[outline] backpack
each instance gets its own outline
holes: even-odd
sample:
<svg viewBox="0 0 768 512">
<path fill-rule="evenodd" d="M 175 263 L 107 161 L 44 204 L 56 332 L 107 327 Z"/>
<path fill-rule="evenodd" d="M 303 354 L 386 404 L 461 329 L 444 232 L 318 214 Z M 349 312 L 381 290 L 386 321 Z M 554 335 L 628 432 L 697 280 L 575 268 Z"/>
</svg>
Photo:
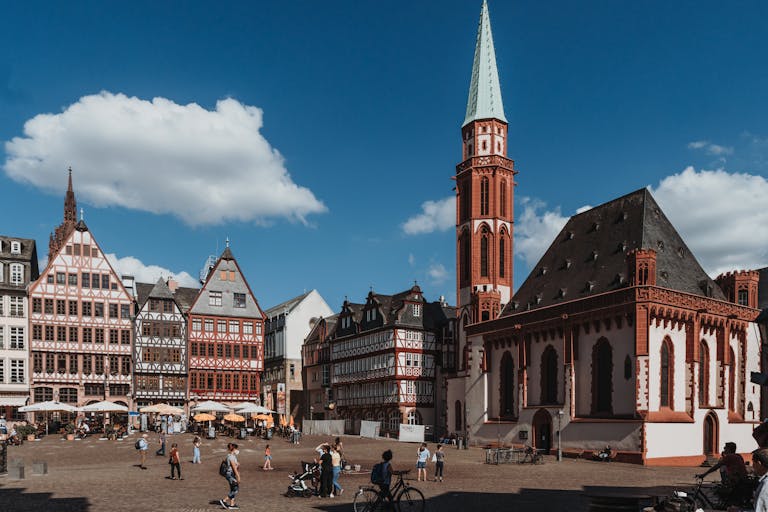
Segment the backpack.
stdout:
<svg viewBox="0 0 768 512">
<path fill-rule="evenodd" d="M 379 462 L 373 466 L 371 474 L 371 483 L 376 484 L 382 484 L 385 479 L 385 468 L 386 462 Z"/>
<path fill-rule="evenodd" d="M 229 471 L 229 463 L 228 459 L 225 458 L 221 463 L 219 469 L 219 474 L 222 476 L 226 476 Z"/>
<path fill-rule="evenodd" d="M 136 450 L 140 450 L 141 448 L 141 439 L 138 439 L 135 443 L 135 448 Z"/>
</svg>

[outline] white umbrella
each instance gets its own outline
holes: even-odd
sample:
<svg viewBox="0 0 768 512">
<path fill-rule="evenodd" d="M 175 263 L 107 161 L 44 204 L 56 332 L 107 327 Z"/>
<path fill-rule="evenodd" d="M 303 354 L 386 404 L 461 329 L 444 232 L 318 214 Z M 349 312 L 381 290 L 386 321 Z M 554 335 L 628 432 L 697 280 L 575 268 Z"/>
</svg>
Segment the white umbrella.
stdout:
<svg viewBox="0 0 768 512">
<path fill-rule="evenodd" d="M 79 409 L 82 412 L 128 412 L 128 407 L 113 402 L 105 401 L 98 402 L 93 404 L 87 405 Z"/>
<path fill-rule="evenodd" d="M 224 405 L 218 402 L 212 401 L 206 401 L 200 403 L 196 406 L 192 408 L 192 412 L 230 412 L 231 408 Z"/>
<path fill-rule="evenodd" d="M 258 404 L 251 402 L 242 402 L 231 406 L 232 409 L 238 410 L 246 408 L 253 407 L 257 406 Z"/>
<path fill-rule="evenodd" d="M 56 401 L 46 401 L 44 402 L 35 403 L 24 407 L 19 408 L 19 412 L 42 412 L 46 413 L 46 434 L 48 434 L 47 412 L 77 412 L 78 408 L 67 404 Z"/>
<path fill-rule="evenodd" d="M 238 409 L 238 414 L 272 414 L 276 412 L 271 410 L 263 406 L 257 405 L 245 408 Z"/>
</svg>

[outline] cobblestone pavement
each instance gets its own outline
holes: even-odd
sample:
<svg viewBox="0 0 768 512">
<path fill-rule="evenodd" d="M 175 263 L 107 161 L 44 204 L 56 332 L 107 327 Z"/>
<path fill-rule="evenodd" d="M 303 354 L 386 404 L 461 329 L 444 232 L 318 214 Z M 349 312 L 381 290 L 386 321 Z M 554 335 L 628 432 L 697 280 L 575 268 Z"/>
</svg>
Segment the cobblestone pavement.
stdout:
<svg viewBox="0 0 768 512">
<path fill-rule="evenodd" d="M 225 496 L 228 486 L 217 470 L 229 439 L 203 441 L 201 465 L 191 464 L 192 436 L 188 434 L 169 436 L 169 443 L 178 442 L 183 457 L 182 468 L 184 480 L 170 480 L 167 457 L 155 456 L 152 447 L 157 437 L 152 434 L 147 470 L 139 469 L 135 434 L 124 441 L 102 441 L 92 438 L 81 441 L 66 441 L 53 436 L 18 447 L 8 447 L 9 462 L 24 462 L 26 479 L 12 479 L 9 475 L 0 477 L 0 512 L 7 512 L 101 512 L 159 510 L 166 512 L 199 512 L 221 510 L 217 500 Z M 638 494 L 664 494 L 657 486 L 689 486 L 698 468 L 648 468 L 627 464 L 569 460 L 558 463 L 551 457 L 542 465 L 486 465 L 482 449 L 457 450 L 448 446 L 444 482 L 412 482 L 426 495 L 428 511 L 443 512 L 478 510 L 582 511 L 588 508 L 588 493 L 605 491 Z M 299 469 L 299 461 L 313 458 L 313 448 L 325 439 L 305 436 L 300 446 L 292 445 L 281 439 L 270 440 L 275 471 L 261 471 L 265 441 L 254 438 L 239 442 L 242 480 L 239 504 L 242 511 L 351 511 L 355 490 L 369 481 L 369 474 L 341 475 L 344 495 L 332 499 L 283 497 L 289 483 L 288 473 Z M 393 448 L 395 469 L 414 468 L 410 475 L 415 478 L 415 456 L 417 445 L 387 440 L 366 440 L 346 435 L 343 439 L 346 460 L 369 470 L 386 448 Z M 47 475 L 32 475 L 32 464 L 38 461 L 47 462 Z"/>
</svg>

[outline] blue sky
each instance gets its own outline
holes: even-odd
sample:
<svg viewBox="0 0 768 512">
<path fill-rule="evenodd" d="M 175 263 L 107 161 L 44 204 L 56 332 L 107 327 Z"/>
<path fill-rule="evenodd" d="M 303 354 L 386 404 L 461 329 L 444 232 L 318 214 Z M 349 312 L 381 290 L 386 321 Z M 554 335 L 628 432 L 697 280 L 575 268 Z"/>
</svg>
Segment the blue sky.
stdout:
<svg viewBox="0 0 768 512">
<path fill-rule="evenodd" d="M 361 302 L 369 288 L 392 294 L 418 281 L 431 301 L 442 295 L 455 301 L 452 175 L 460 157 L 460 129 L 466 102 L 481 1 L 301 2 L 278 2 L 0 2 L 0 166 L 0 233 L 37 239 L 41 258 L 45 257 L 48 233 L 60 222 L 67 167 L 73 166 L 76 193 L 87 223 L 106 252 L 116 254 L 120 270 L 153 279 L 166 272 L 197 274 L 207 255 L 221 252 L 226 236 L 263 308 L 316 287 L 335 311 L 346 297 Z M 518 285 L 567 218 L 578 211 L 648 185 L 709 273 L 768 265 L 768 181 L 768 80 L 765 2 L 726 2 L 490 1 L 489 5 L 510 140 L 510 155 L 517 163 L 515 280 Z"/>
</svg>

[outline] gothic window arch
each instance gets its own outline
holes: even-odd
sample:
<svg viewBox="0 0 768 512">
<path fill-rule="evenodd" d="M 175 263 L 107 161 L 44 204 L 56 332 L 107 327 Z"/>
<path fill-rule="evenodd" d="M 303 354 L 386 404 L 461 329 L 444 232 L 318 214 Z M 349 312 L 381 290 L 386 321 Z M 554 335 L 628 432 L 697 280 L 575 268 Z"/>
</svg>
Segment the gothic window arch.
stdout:
<svg viewBox="0 0 768 512">
<path fill-rule="evenodd" d="M 481 179 L 480 210 L 480 215 L 489 215 L 489 180 L 486 176 Z"/>
<path fill-rule="evenodd" d="M 599 415 L 608 415 L 612 414 L 613 369 L 613 351 L 609 341 L 602 336 L 593 347 L 592 356 L 592 414 Z"/>
<path fill-rule="evenodd" d="M 506 217 L 507 205 L 507 191 L 506 180 L 502 179 L 499 184 L 500 188 L 499 197 L 499 212 L 501 217 Z"/>
<path fill-rule="evenodd" d="M 736 400 L 736 388 L 738 384 L 736 381 L 736 368 L 737 362 L 735 358 L 735 354 L 732 347 L 729 347 L 729 357 L 730 365 L 728 370 L 729 374 L 729 403 L 728 407 L 730 411 L 735 411 L 737 410 L 735 402 Z"/>
<path fill-rule="evenodd" d="M 488 277 L 489 273 L 489 259 L 488 259 L 490 240 L 490 234 L 488 228 L 484 225 L 481 231 L 480 248 L 480 273 L 481 277 Z"/>
<path fill-rule="evenodd" d="M 673 398 L 674 380 L 674 354 L 673 347 L 670 337 L 665 337 L 662 343 L 660 351 L 660 407 L 674 408 Z"/>
<path fill-rule="evenodd" d="M 558 393 L 558 358 L 557 353 L 552 345 L 548 345 L 542 353 L 541 362 L 541 404 L 553 404 L 557 403 Z"/>
<path fill-rule="evenodd" d="M 499 277 L 505 277 L 506 253 L 505 255 L 506 247 L 506 237 L 502 234 L 499 239 Z"/>
<path fill-rule="evenodd" d="M 625 380 L 628 380 L 632 378 L 632 363 L 631 359 L 629 355 L 628 354 L 625 358 L 624 365 L 624 376 Z"/>
<path fill-rule="evenodd" d="M 699 379 L 699 406 L 706 406 L 709 402 L 709 378 L 710 358 L 708 344 L 703 340 L 701 340 L 700 345 Z"/>
<path fill-rule="evenodd" d="M 501 359 L 500 366 L 500 417 L 505 417 L 510 418 L 515 416 L 514 403 L 515 394 L 514 377 L 514 361 L 509 351 L 505 351 Z"/>
<path fill-rule="evenodd" d="M 466 179 L 461 182 L 459 190 L 460 212 L 460 221 L 463 222 L 467 220 L 470 216 L 471 183 L 470 179 Z"/>
<path fill-rule="evenodd" d="M 407 417 L 407 424 L 412 425 L 421 425 L 422 423 L 422 417 L 419 411 L 415 410 L 412 410 L 408 412 Z"/>
<path fill-rule="evenodd" d="M 462 404 L 460 400 L 456 400 L 454 405 L 455 427 L 454 431 L 459 432 L 463 430 Z"/>
<path fill-rule="evenodd" d="M 469 284 L 470 278 L 470 263 L 471 259 L 470 248 L 470 238 L 467 230 L 464 230 L 460 236 L 459 242 L 460 262 L 461 273 L 460 277 L 463 286 Z"/>
</svg>

